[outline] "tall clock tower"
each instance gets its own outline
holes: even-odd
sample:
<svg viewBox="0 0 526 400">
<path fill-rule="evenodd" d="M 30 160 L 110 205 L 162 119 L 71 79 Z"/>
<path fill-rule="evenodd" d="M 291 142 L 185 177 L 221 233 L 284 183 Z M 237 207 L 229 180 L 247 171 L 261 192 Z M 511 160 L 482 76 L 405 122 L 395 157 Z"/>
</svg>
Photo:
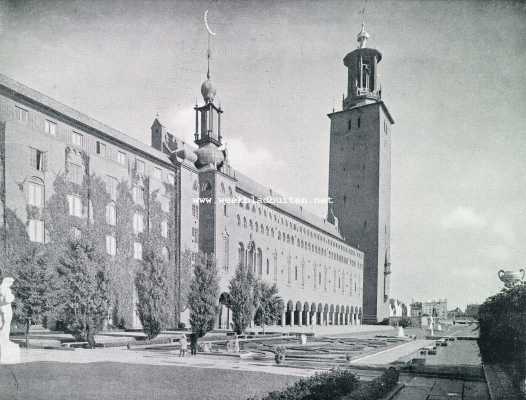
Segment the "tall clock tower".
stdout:
<svg viewBox="0 0 526 400">
<path fill-rule="evenodd" d="M 382 91 L 378 77 L 378 67 L 383 55 L 377 50 L 367 46 L 368 35 L 363 24 L 357 38 L 359 47 L 346 55 L 343 61 L 348 70 L 347 96 L 343 98 L 342 110 L 334 112 L 328 115 L 331 121 L 330 134 L 329 194 L 333 202 L 328 214 L 338 217 L 340 230 L 347 242 L 365 252 L 363 282 L 364 321 L 370 323 L 379 322 L 389 316 L 388 305 L 391 268 L 390 255 L 390 209 L 391 187 L 391 127 L 394 121 L 382 99 Z"/>
</svg>

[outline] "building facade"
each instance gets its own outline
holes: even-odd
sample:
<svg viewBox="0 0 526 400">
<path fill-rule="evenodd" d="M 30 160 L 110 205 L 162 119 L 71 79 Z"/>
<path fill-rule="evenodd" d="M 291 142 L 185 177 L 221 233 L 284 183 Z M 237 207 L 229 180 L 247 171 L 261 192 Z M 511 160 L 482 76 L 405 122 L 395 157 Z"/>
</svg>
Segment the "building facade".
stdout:
<svg viewBox="0 0 526 400">
<path fill-rule="evenodd" d="M 168 264 L 173 297 L 174 322 L 189 319 L 182 289 L 184 254 L 195 254 L 199 251 L 214 255 L 219 273 L 221 293 L 217 301 L 221 305 L 216 328 L 231 328 L 228 286 L 238 265 L 250 269 L 261 280 L 276 284 L 284 304 L 284 312 L 276 323 L 291 326 L 356 325 L 361 323 L 363 315 L 364 252 L 345 240 L 335 212 L 345 212 L 336 208 L 324 219 L 311 214 L 301 206 L 286 203 L 285 197 L 245 176 L 231 165 L 221 137 L 221 121 L 223 110 L 214 104 L 215 90 L 209 75 L 201 88 L 203 105 L 196 108 L 195 143 L 190 145 L 177 138 L 156 117 L 151 127 L 151 146 L 147 145 L 7 77 L 0 75 L 0 201 L 2 245 L 5 250 L 16 247 L 16 237 L 36 243 L 52 243 L 71 236 L 80 237 L 95 230 L 99 247 L 110 256 L 123 287 L 117 300 L 127 327 L 141 327 L 134 309 L 137 297 L 131 271 L 143 256 L 143 245 L 152 238 Z"/>
<path fill-rule="evenodd" d="M 378 65 L 383 56 L 378 50 L 367 47 L 366 43 L 369 36 L 362 24 L 362 29 L 358 36 L 359 47 L 345 56 L 344 64 L 348 69 L 348 79 L 347 96 L 343 99 L 342 110 L 328 114 L 331 121 L 330 134 L 329 195 L 333 201 L 333 213 L 338 217 L 341 231 L 347 243 L 365 253 L 364 274 L 364 320 L 373 323 L 380 322 L 389 316 L 390 277 L 391 271 L 390 247 L 391 139 L 391 126 L 395 123 L 382 98 L 382 92 L 378 77 Z"/>
<path fill-rule="evenodd" d="M 447 299 L 439 299 L 437 300 L 430 300 L 422 303 L 422 316 L 428 316 L 437 317 L 441 319 L 447 319 L 448 315 L 447 306 Z"/>
</svg>

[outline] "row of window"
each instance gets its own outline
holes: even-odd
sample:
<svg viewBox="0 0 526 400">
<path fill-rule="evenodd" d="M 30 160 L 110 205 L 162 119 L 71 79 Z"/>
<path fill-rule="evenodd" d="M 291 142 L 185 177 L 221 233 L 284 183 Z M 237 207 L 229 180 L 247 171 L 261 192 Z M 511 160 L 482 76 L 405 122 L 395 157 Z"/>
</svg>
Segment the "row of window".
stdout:
<svg viewBox="0 0 526 400">
<path fill-rule="evenodd" d="M 319 247 L 312 243 L 299 238 L 295 238 L 294 235 L 286 234 L 277 229 L 277 239 L 293 246 L 295 245 L 298 247 L 306 250 L 338 261 L 347 264 L 355 264 L 355 261 L 350 258 L 327 249 Z M 270 237 L 275 238 L 276 236 L 274 228 L 262 225 L 257 222 L 253 223 L 251 219 L 247 221 L 246 217 L 243 217 L 243 228 L 248 228 L 258 233 L 260 233 Z M 241 216 L 237 213 L 237 225 L 241 227 Z"/>
<path fill-rule="evenodd" d="M 37 170 L 45 171 L 45 162 L 44 153 L 40 150 L 31 148 L 31 166 Z M 69 133 L 69 143 L 74 146 L 85 149 L 85 138 L 83 134 L 77 131 L 73 130 Z M 21 106 L 15 105 L 15 118 L 20 122 L 27 123 L 29 119 L 29 111 Z M 97 155 L 104 158 L 109 158 L 111 157 L 106 144 L 98 139 L 95 144 L 95 150 Z M 52 136 L 56 136 L 57 132 L 57 123 L 49 119 L 44 119 L 44 132 Z M 121 150 L 117 150 L 114 161 L 123 166 L 127 166 L 128 157 L 127 153 Z M 146 166 L 143 160 L 136 158 L 134 166 L 136 172 L 140 175 L 146 175 Z M 163 181 L 163 169 L 154 166 L 152 172 L 152 176 L 159 181 Z M 175 174 L 172 172 L 166 172 L 164 175 L 164 182 L 171 184 L 175 184 Z"/>
<path fill-rule="evenodd" d="M 340 291 L 343 295 L 347 293 L 350 295 L 359 293 L 360 287 L 357 283 L 357 279 L 354 279 L 351 273 L 339 270 L 333 269 L 333 278 L 332 283 L 329 277 L 329 268 L 323 267 L 323 281 L 321 267 L 313 266 L 313 273 L 312 277 L 314 289 L 323 288 L 326 292 L 330 287 L 331 282 L 334 292 Z M 259 248 L 249 247 L 247 250 L 242 243 L 238 243 L 238 264 L 249 269 L 255 274 L 262 277 L 264 269 L 263 266 L 263 251 Z M 297 264 L 292 269 L 292 259 L 290 255 L 287 258 L 287 284 L 300 281 L 302 287 L 305 287 L 305 267 L 304 262 L 300 268 Z M 278 255 L 275 250 L 273 254 L 274 264 L 274 281 L 277 282 L 278 274 Z M 225 235 L 225 269 L 228 269 L 228 252 L 229 254 L 228 244 L 229 238 Z M 270 274 L 270 261 L 266 257 L 265 270 L 268 277 Z M 280 274 L 284 274 L 284 269 L 282 269 Z"/>
<path fill-rule="evenodd" d="M 257 213 L 261 216 L 267 217 L 277 223 L 289 228 L 294 231 L 298 232 L 299 235 L 304 235 L 320 242 L 331 246 L 343 252 L 355 255 L 353 250 L 347 246 L 330 239 L 325 236 L 324 235 L 309 229 L 299 224 L 295 223 L 272 212 L 265 209 L 262 211 L 261 207 L 256 208 L 254 203 L 251 208 L 249 204 L 254 202 L 248 200 L 246 201 L 240 201 L 239 206 L 247 210 L 251 210 L 253 213 Z"/>
</svg>

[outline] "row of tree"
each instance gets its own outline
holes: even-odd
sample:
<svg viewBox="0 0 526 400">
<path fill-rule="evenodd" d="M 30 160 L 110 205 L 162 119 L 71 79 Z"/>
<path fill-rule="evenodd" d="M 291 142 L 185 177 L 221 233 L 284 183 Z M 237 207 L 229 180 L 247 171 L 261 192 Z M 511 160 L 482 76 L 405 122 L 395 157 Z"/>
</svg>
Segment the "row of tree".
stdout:
<svg viewBox="0 0 526 400">
<path fill-rule="evenodd" d="M 17 257 L 0 266 L 3 275 L 12 275 L 15 279 L 13 290 L 15 295 L 14 310 L 15 320 L 25 326 L 26 340 L 30 326 L 51 319 L 56 320 L 63 329 L 73 334 L 77 340 L 86 341 L 93 347 L 95 343 L 94 336 L 108 321 L 109 314 L 118 315 L 119 300 L 111 293 L 113 275 L 111 260 L 86 231 L 81 238 L 68 238 L 59 244 L 36 245 L 27 243 L 25 251 L 20 251 Z M 173 280 L 170 276 L 168 265 L 154 242 L 146 241 L 143 248 L 143 258 L 136 269 L 134 285 L 137 292 L 136 311 L 148 339 L 154 338 L 164 329 L 171 327 L 174 311 L 170 286 Z M 239 266 L 230 282 L 228 300 L 225 305 L 231 309 L 234 330 L 239 334 L 243 333 L 252 320 L 263 327 L 275 322 L 282 313 L 283 303 L 278 294 L 277 287 L 256 279 L 250 269 Z M 192 277 L 184 296 L 190 310 L 190 323 L 192 331 L 200 338 L 213 328 L 219 311 L 219 281 L 214 257 L 200 254 L 195 257 Z"/>
</svg>

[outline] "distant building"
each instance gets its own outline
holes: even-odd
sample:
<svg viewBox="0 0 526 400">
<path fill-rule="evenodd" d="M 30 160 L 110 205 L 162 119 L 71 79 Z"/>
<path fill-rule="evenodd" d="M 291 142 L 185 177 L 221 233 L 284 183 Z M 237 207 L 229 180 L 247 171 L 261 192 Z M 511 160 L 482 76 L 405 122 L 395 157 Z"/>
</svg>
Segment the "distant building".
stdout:
<svg viewBox="0 0 526 400">
<path fill-rule="evenodd" d="M 431 300 L 426 302 L 422 302 L 422 316 L 431 316 L 446 319 L 448 314 L 447 311 L 447 299 L 440 299 L 436 300 Z"/>
<path fill-rule="evenodd" d="M 422 303 L 420 302 L 413 302 L 410 306 L 410 316 L 413 317 L 418 317 L 422 316 Z"/>
<path fill-rule="evenodd" d="M 458 318 L 462 318 L 464 316 L 464 312 L 458 307 L 457 307 L 453 310 L 448 311 L 447 316 L 448 314 L 448 319 L 454 320 Z"/>
</svg>

